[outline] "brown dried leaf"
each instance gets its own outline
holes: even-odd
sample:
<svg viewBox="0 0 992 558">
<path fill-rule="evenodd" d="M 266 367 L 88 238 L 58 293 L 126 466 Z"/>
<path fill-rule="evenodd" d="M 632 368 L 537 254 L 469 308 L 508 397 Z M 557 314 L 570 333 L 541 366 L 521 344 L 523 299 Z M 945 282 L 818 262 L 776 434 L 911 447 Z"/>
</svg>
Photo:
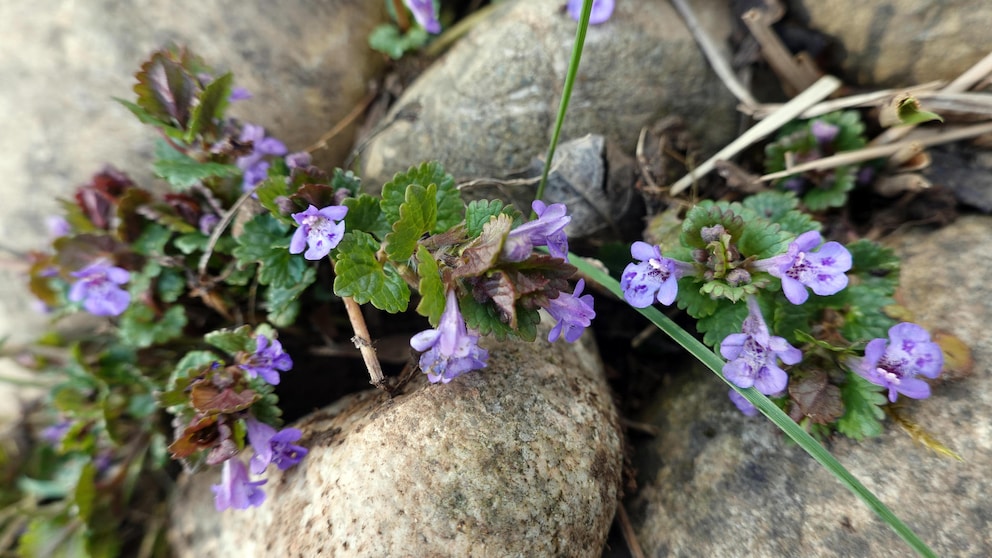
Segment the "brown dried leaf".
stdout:
<svg viewBox="0 0 992 558">
<path fill-rule="evenodd" d="M 817 424 L 825 424 L 835 421 L 842 415 L 844 410 L 840 390 L 837 386 L 830 384 L 826 373 L 822 371 L 814 371 L 813 373 L 798 378 L 790 382 L 788 390 L 791 399 L 800 415 Z"/>
</svg>

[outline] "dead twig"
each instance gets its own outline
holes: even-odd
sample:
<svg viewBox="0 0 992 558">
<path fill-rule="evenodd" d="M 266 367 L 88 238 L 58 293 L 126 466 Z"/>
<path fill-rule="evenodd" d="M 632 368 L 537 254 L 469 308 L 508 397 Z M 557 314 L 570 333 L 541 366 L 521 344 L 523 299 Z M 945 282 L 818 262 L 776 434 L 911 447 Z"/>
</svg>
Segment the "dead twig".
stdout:
<svg viewBox="0 0 992 558">
<path fill-rule="evenodd" d="M 930 98 L 929 93 L 934 92 L 945 83 L 940 81 L 933 81 L 921 85 L 908 88 L 896 89 L 888 89 L 833 99 L 816 104 L 800 114 L 799 118 L 806 119 L 813 118 L 832 112 L 849 108 L 858 108 L 876 106 L 880 105 L 895 95 L 906 93 L 922 98 Z M 782 104 L 767 103 L 754 106 L 750 110 L 743 105 L 737 109 L 760 121 L 781 108 Z"/>
<path fill-rule="evenodd" d="M 754 8 L 747 11 L 741 18 L 761 47 L 762 55 L 782 82 L 787 94 L 792 94 L 808 89 L 819 77 L 821 73 L 808 56 L 803 55 L 793 56 L 782 42 L 771 26 L 775 21 L 763 10 Z"/>
<path fill-rule="evenodd" d="M 914 144 L 925 147 L 958 141 L 992 133 L 992 122 L 941 131 L 928 136 L 916 138 L 911 141 L 907 141 L 886 145 L 872 146 L 853 151 L 846 152 L 794 166 L 785 170 L 760 176 L 759 181 L 770 181 L 805 172 L 831 169 L 837 167 L 879 158 L 890 157 L 907 149 L 915 149 Z"/>
<path fill-rule="evenodd" d="M 644 558 L 645 556 L 636 537 L 634 530 L 622 501 L 618 501 L 616 517 L 621 529 L 622 534 L 627 545 L 632 558 Z"/>
<path fill-rule="evenodd" d="M 360 350 L 370 376 L 370 383 L 379 389 L 386 390 L 384 376 L 375 349 L 372 344 L 369 332 L 360 307 L 354 299 L 346 296 L 342 297 L 347 313 L 355 334 L 352 340 L 356 347 Z"/>
<path fill-rule="evenodd" d="M 361 101 L 331 129 L 318 139 L 315 143 L 304 150 L 308 153 L 312 153 L 317 150 L 325 148 L 328 141 L 340 133 L 364 112 L 379 94 L 372 87 Z"/>
<path fill-rule="evenodd" d="M 842 85 L 836 77 L 825 75 L 804 91 L 784 105 L 778 110 L 746 131 L 736 139 L 671 186 L 670 194 L 674 196 L 686 189 L 695 181 L 709 173 L 714 168 L 717 161 L 729 159 L 750 146 L 774 132 L 806 110 L 830 95 Z"/>
</svg>

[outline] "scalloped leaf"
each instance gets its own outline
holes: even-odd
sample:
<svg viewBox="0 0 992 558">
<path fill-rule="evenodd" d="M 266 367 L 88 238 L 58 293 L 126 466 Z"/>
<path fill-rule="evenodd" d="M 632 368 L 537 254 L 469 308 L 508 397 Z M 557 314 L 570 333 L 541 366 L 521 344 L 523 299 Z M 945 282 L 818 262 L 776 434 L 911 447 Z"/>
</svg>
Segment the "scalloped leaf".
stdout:
<svg viewBox="0 0 992 558">
<path fill-rule="evenodd" d="M 437 327 L 440 317 L 443 312 L 446 303 L 445 298 L 445 290 L 437 262 L 428 250 L 423 246 L 418 246 L 417 259 L 418 263 L 417 270 L 420 279 L 418 287 L 421 297 L 416 310 L 420 315 L 427 317 L 429 322 L 432 326 Z"/>
<path fill-rule="evenodd" d="M 290 194 L 289 189 L 284 176 L 272 176 L 265 179 L 257 188 L 255 193 L 260 204 L 271 213 L 273 217 L 288 225 L 295 225 L 295 221 L 287 215 L 283 215 L 283 209 L 279 203 L 280 199 L 288 198 Z"/>
<path fill-rule="evenodd" d="M 209 344 L 231 355 L 241 352 L 253 353 L 256 347 L 256 342 L 252 335 L 251 326 L 245 325 L 235 329 L 224 329 L 212 331 L 204 335 L 204 341 Z"/>
<path fill-rule="evenodd" d="M 289 327 L 295 322 L 300 310 L 300 303 L 299 298 L 308 287 L 315 282 L 317 274 L 315 268 L 307 265 L 298 281 L 288 285 L 270 286 L 265 292 L 265 306 L 267 313 L 267 318 L 275 327 Z"/>
<path fill-rule="evenodd" d="M 126 344 L 139 348 L 149 347 L 154 344 L 162 344 L 181 336 L 187 320 L 184 306 L 170 306 L 162 315 L 157 315 L 151 308 L 144 304 L 136 304 L 132 303 L 120 317 L 119 328 L 121 340 Z"/>
<path fill-rule="evenodd" d="M 396 262 L 406 262 L 411 258 L 421 237 L 434 229 L 437 219 L 436 185 L 432 183 L 425 188 L 415 184 L 409 185 L 406 190 L 404 203 L 399 206 L 399 219 L 393 223 L 392 232 L 386 236 L 385 254 L 392 260 Z"/>
<path fill-rule="evenodd" d="M 383 240 L 392 229 L 381 209 L 379 199 L 367 194 L 360 194 L 359 196 L 346 199 L 341 203 L 350 209 L 345 217 L 346 231 L 362 231 L 370 233 L 379 240 Z"/>
<path fill-rule="evenodd" d="M 388 223 L 395 223 L 400 217 L 399 207 L 406 201 L 406 193 L 408 185 L 415 184 L 425 189 L 432 184 L 436 185 L 435 198 L 437 216 L 430 233 L 443 233 L 463 220 L 464 205 L 455 186 L 453 177 L 446 173 L 439 162 L 433 161 L 414 166 L 405 172 L 396 173 L 392 180 L 383 185 L 381 207 Z"/>
<path fill-rule="evenodd" d="M 291 288 L 302 280 L 308 265 L 302 257 L 289 253 L 290 234 L 288 226 L 267 213 L 263 213 L 256 216 L 244 226 L 242 234 L 237 239 L 238 247 L 233 250 L 233 254 L 242 266 L 258 263 L 261 267 L 259 274 L 259 282 L 264 285 L 270 285 L 277 288 Z"/>
<path fill-rule="evenodd" d="M 499 311 L 490 304 L 479 303 L 470 295 L 459 298 L 459 307 L 468 327 L 477 331 L 482 335 L 492 335 L 499 340 L 504 340 L 511 336 L 527 341 L 532 341 L 536 339 L 537 325 L 540 321 L 540 313 L 536 310 L 529 310 L 518 304 L 516 308 L 517 326 L 516 330 L 501 320 Z"/>
<path fill-rule="evenodd" d="M 730 334 L 740 332 L 744 320 L 749 312 L 746 303 L 729 303 L 722 300 L 715 312 L 698 320 L 697 325 L 697 330 L 704 334 L 704 343 L 715 348 Z"/>
<path fill-rule="evenodd" d="M 858 440 L 879 435 L 883 432 L 882 420 L 885 414 L 881 406 L 887 402 L 885 395 L 881 393 L 882 388 L 849 371 L 847 375 L 847 382 L 840 387 L 844 409 L 844 413 L 837 422 L 837 430 L 848 437 Z"/>
<path fill-rule="evenodd" d="M 198 96 L 197 101 L 192 110 L 189 125 L 184 138 L 187 144 L 192 144 L 200 135 L 213 139 L 218 135 L 219 129 L 218 123 L 222 121 L 229 99 L 233 85 L 233 74 L 229 72 L 210 82 Z"/>
<path fill-rule="evenodd" d="M 682 277 L 678 282 L 678 293 L 676 301 L 679 308 L 685 310 L 688 314 L 697 319 L 700 319 L 713 314 L 718 308 L 719 302 L 707 295 L 701 294 L 700 289 L 701 285 L 692 277 Z"/>
<path fill-rule="evenodd" d="M 200 85 L 194 75 L 184 67 L 191 62 L 191 55 L 185 50 L 178 53 L 162 50 L 154 53 L 142 66 L 140 70 L 135 76 L 138 82 L 133 89 L 137 96 L 137 104 L 153 117 L 175 125 L 179 128 L 186 129 L 189 119 L 193 101 L 200 89 Z"/>
<path fill-rule="evenodd" d="M 505 209 L 511 209 L 513 206 L 505 206 L 502 200 L 477 200 L 472 202 L 466 207 L 465 220 L 467 233 L 470 238 L 476 237 L 481 234 L 485 225 L 489 222 L 491 217 L 495 217 L 504 212 Z"/>
<path fill-rule="evenodd" d="M 333 259 L 336 276 L 334 282 L 334 293 L 339 296 L 352 296 L 360 305 L 371 301 L 376 308 L 392 313 L 403 311 L 409 305 L 410 293 L 409 288 L 397 271 L 390 265 L 385 265 L 377 260 L 376 253 L 380 245 L 371 235 L 362 231 L 348 231 L 337 248 L 337 256 Z"/>
<path fill-rule="evenodd" d="M 680 236 L 680 243 L 686 247 L 702 249 L 707 248 L 707 243 L 701 238 L 701 232 L 704 227 L 711 227 L 718 224 L 723 226 L 733 240 L 739 239 L 745 225 L 745 220 L 734 211 L 743 208 L 738 204 L 731 205 L 724 202 L 715 203 L 710 200 L 704 200 L 688 211 L 682 224 L 682 232 Z"/>
<path fill-rule="evenodd" d="M 779 225 L 783 231 L 789 232 L 797 236 L 805 232 L 822 229 L 821 224 L 814 219 L 810 215 L 798 210 L 799 200 L 795 193 L 770 190 L 748 197 L 742 201 L 742 205 L 768 221 Z"/>
<path fill-rule="evenodd" d="M 847 193 L 853 189 L 856 183 L 856 167 L 841 166 L 832 170 L 833 178 L 825 186 L 822 178 L 820 184 L 809 189 L 803 196 L 803 202 L 810 211 L 821 211 L 831 208 L 844 206 L 847 201 Z"/>
<path fill-rule="evenodd" d="M 894 293 L 899 284 L 900 260 L 893 250 L 866 239 L 861 239 L 850 243 L 846 247 L 852 255 L 852 268 L 848 274 L 858 276 L 862 283 L 889 295 Z"/>
<path fill-rule="evenodd" d="M 357 196 L 361 191 L 361 178 L 355 174 L 351 170 L 345 171 L 340 168 L 335 168 L 329 185 L 335 190 L 345 189 L 349 191 L 352 196 Z"/>
<path fill-rule="evenodd" d="M 155 175 L 168 181 L 172 186 L 180 191 L 191 187 L 209 178 L 216 177 L 222 178 L 239 176 L 242 172 L 237 166 L 213 162 L 200 162 L 177 151 L 164 142 L 156 142 L 155 153 L 155 160 L 152 166 Z"/>
</svg>

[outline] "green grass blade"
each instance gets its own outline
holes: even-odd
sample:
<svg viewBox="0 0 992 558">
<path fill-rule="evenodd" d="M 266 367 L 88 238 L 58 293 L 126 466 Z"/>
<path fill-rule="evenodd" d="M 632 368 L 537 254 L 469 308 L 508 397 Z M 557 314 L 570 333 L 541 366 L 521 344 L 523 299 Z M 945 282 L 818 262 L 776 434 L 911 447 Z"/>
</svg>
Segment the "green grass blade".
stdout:
<svg viewBox="0 0 992 558">
<path fill-rule="evenodd" d="M 908 544 L 921 556 L 930 557 L 938 556 L 917 535 L 819 443 L 767 398 L 753 388 L 741 389 L 728 382 L 722 374 L 723 360 L 689 333 L 653 306 L 638 310 L 655 325 L 698 359 L 725 382 L 742 395 L 812 457 L 829 471 L 883 520 Z M 570 262 L 577 267 L 582 274 L 601 285 L 622 299 L 622 294 L 619 283 L 607 273 L 571 253 Z"/>
<path fill-rule="evenodd" d="M 534 199 L 542 199 L 553 158 L 559 139 L 580 62 L 592 8 L 593 0 L 584 0 L 581 17 L 577 29 L 575 41 L 566 75 L 558 112 L 541 177 Z"/>
</svg>

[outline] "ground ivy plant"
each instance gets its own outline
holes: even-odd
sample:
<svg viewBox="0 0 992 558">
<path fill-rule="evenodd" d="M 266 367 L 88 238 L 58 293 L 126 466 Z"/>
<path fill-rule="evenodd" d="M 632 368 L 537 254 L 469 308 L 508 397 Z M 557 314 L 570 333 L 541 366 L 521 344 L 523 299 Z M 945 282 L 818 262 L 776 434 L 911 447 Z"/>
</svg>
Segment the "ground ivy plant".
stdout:
<svg viewBox="0 0 992 558">
<path fill-rule="evenodd" d="M 152 170 L 171 187 L 165 193 L 141 187 L 120 171 L 107 167 L 62 204 L 66 215 L 52 219 L 52 248 L 32 255 L 31 289 L 55 320 L 86 313 L 94 320 L 83 334 L 50 341 L 67 351 L 36 365 L 54 373 L 47 427 L 38 430 L 37 455 L 20 463 L 18 485 L 4 490 L 3 501 L 30 519 L 6 523 L 22 555 L 77 554 L 112 556 L 124 551 L 119 534 L 139 521 L 125 512 L 151 493 L 133 488 L 148 481 L 167 487 L 171 461 L 189 472 L 219 466 L 222 480 L 212 487 L 217 511 L 244 509 L 265 503 L 267 468 L 291 468 L 307 456 L 299 429 L 281 427 L 279 403 L 274 388 L 295 367 L 279 336 L 300 318 L 301 299 L 342 300 L 364 351 L 372 346 L 358 305 L 368 304 L 392 314 L 414 307 L 429 326 L 410 340 L 421 369 L 432 382 L 444 383 L 487 364 L 488 352 L 478 344 L 481 336 L 535 340 L 542 308 L 557 322 L 546 341 L 575 342 L 594 317 L 592 296 L 582 294 L 584 283 L 569 287 L 575 268 L 567 262 L 568 245 L 564 230 L 570 219 L 563 205 L 533 202 L 533 220 L 500 201 L 463 202 L 451 178 L 438 163 L 423 163 L 395 176 L 374 195 L 361 192 L 359 178 L 339 169 L 329 174 L 312 165 L 307 153 L 293 153 L 259 126 L 225 117 L 225 109 L 248 94 L 234 87 L 231 74 L 217 75 L 187 49 L 168 49 L 154 53 L 137 74 L 136 99 L 118 101 L 160 134 Z M 334 272 L 325 283 L 318 279 L 323 259 Z M 372 383 L 385 388 L 384 378 L 371 367 Z M 164 488 L 153 505 L 166 501 Z"/>
</svg>

